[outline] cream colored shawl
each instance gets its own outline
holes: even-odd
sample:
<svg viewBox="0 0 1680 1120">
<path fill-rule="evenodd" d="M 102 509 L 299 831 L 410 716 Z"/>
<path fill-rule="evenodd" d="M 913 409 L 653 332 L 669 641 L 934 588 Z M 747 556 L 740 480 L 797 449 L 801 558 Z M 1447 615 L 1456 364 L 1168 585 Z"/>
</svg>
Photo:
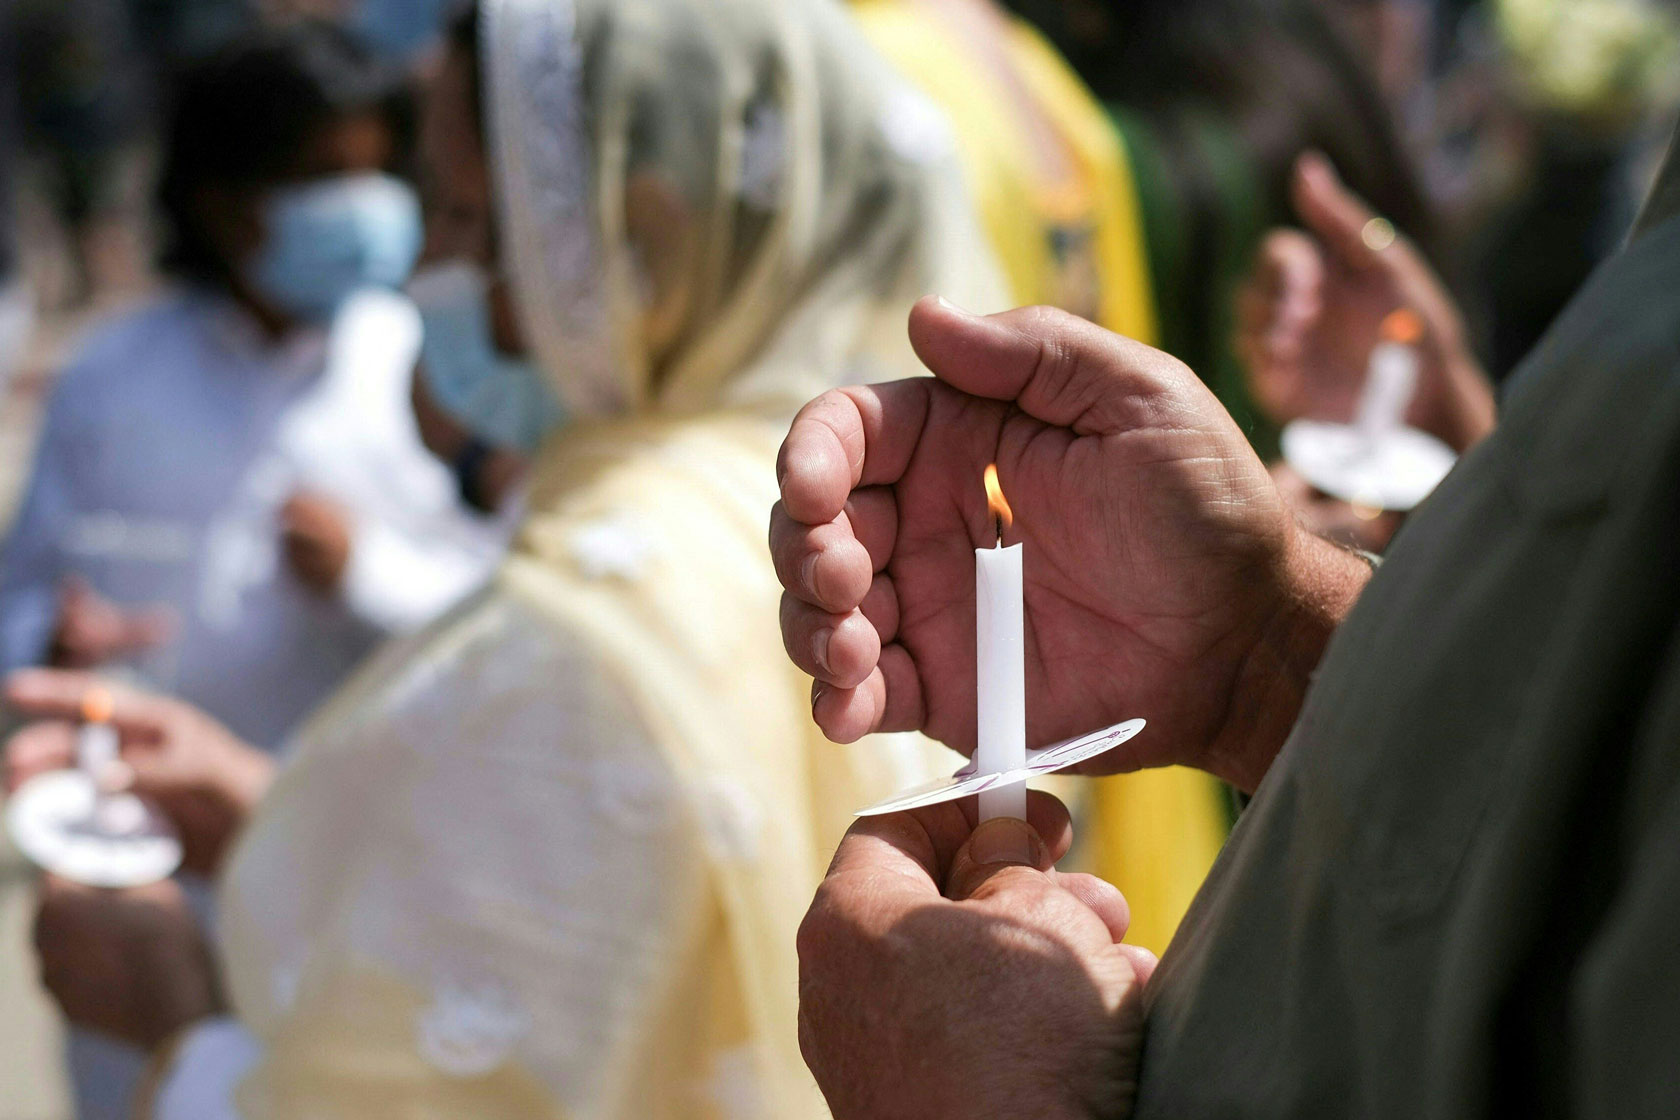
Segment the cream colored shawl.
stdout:
<svg viewBox="0 0 1680 1120">
<path fill-rule="evenodd" d="M 238 1098 L 246 1117 L 808 1117 L 824 1110 L 797 1051 L 795 929 L 851 809 L 954 761 L 917 737 L 883 737 L 846 748 L 823 743 L 808 720 L 808 682 L 787 663 L 776 626 L 779 591 L 762 542 L 779 440 L 796 405 L 827 386 L 915 373 L 902 325 L 910 301 L 933 289 L 986 310 L 1002 298 L 958 184 L 942 119 L 879 64 L 830 0 L 490 0 L 483 12 L 483 64 L 503 241 L 528 339 L 576 419 L 540 457 L 527 526 L 494 589 L 414 641 L 386 651 L 314 720 L 234 858 L 223 897 L 224 949 L 234 1002 L 265 1051 Z"/>
</svg>

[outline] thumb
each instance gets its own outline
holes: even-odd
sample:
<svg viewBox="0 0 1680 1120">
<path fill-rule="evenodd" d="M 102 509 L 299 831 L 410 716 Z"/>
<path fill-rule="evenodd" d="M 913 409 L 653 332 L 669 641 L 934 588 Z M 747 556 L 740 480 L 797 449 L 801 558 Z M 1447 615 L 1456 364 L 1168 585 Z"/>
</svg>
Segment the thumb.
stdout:
<svg viewBox="0 0 1680 1120">
<path fill-rule="evenodd" d="M 1194 374 L 1175 359 L 1140 342 L 1120 336 L 1063 311 L 1042 307 L 1022 308 L 988 316 L 973 315 L 937 298 L 926 298 L 911 310 L 909 337 L 918 356 L 938 379 L 969 395 L 1014 403 L 1025 413 L 1045 423 L 1087 435 L 1102 435 L 1140 426 L 1159 418 L 1163 390 L 1219 408 Z"/>
<path fill-rule="evenodd" d="M 1042 838 L 1027 822 L 1012 818 L 996 818 L 980 824 L 957 852 L 946 880 L 945 896 L 957 902 L 989 893 L 1023 877 L 1040 878 L 1052 867 L 1053 859 Z"/>
<path fill-rule="evenodd" d="M 1324 242 L 1333 254 L 1345 264 L 1360 269 L 1379 267 L 1383 251 L 1394 239 L 1394 230 L 1343 183 L 1329 160 L 1319 152 L 1307 152 L 1297 160 L 1292 191 L 1296 210 L 1304 225 Z"/>
</svg>

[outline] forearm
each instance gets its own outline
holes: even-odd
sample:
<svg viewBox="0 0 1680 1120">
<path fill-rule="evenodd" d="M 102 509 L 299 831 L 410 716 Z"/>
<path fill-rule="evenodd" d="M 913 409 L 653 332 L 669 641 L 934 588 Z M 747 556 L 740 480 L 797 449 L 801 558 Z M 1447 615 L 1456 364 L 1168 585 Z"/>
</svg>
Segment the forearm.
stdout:
<svg viewBox="0 0 1680 1120">
<path fill-rule="evenodd" d="M 1300 528 L 1292 541 L 1275 607 L 1236 675 L 1224 726 L 1209 751 L 1203 768 L 1251 793 L 1265 775 L 1295 723 L 1315 671 L 1333 633 L 1352 608 L 1372 573 L 1371 565 L 1361 557 Z"/>
</svg>

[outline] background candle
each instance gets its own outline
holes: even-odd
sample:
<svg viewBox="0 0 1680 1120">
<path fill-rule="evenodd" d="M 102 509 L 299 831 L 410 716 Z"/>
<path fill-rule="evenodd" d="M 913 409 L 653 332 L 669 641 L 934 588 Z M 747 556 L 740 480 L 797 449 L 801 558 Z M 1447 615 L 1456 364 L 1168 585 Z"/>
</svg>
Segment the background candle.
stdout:
<svg viewBox="0 0 1680 1120">
<path fill-rule="evenodd" d="M 994 466 L 987 469 L 986 488 L 999 531 L 998 547 L 976 549 L 977 667 L 977 772 L 984 774 L 1019 769 L 1026 764 L 1024 663 L 1023 545 L 1001 546 L 1001 530 L 1010 523 L 1010 510 L 1002 495 Z M 979 793 L 980 820 L 1003 816 L 1025 819 L 1026 791 L 1024 781 Z"/>
<path fill-rule="evenodd" d="M 111 695 L 103 687 L 93 686 L 88 689 L 82 700 L 82 725 L 79 730 L 76 743 L 76 766 L 98 786 L 110 766 L 118 760 L 120 747 L 118 731 L 110 722 L 114 707 Z"/>
<path fill-rule="evenodd" d="M 1419 358 L 1414 345 L 1421 336 L 1422 327 L 1417 315 L 1405 308 L 1391 313 L 1382 323 L 1381 340 L 1372 350 L 1366 379 L 1358 406 L 1355 423 L 1367 448 L 1404 424 L 1405 413 L 1416 393 L 1419 376 Z"/>
</svg>

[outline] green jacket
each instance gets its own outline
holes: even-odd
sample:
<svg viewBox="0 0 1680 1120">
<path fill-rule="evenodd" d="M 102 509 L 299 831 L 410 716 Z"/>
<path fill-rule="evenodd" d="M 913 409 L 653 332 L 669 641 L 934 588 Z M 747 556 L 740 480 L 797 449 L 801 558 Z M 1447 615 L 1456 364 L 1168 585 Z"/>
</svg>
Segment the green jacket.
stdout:
<svg viewBox="0 0 1680 1120">
<path fill-rule="evenodd" d="M 1333 641 L 1295 730 L 1243 818 L 1150 986 L 1137 1118 L 1570 1116 L 1611 1120 L 1680 1115 L 1680 217 L 1657 213 L 1623 254 L 1607 263 L 1512 380 L 1500 427 L 1406 524 L 1362 599 Z"/>
</svg>

